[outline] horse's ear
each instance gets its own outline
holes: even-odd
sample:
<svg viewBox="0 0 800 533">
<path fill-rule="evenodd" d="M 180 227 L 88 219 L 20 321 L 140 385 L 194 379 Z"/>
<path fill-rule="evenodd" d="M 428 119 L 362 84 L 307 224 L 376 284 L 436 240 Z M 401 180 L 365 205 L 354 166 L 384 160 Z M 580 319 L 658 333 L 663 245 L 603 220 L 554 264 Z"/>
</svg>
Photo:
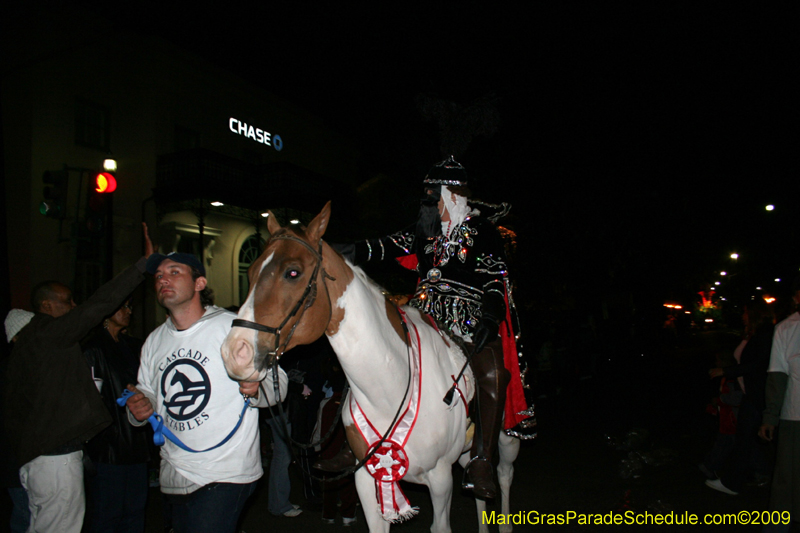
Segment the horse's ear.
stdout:
<svg viewBox="0 0 800 533">
<path fill-rule="evenodd" d="M 320 212 L 309 224 L 306 229 L 306 234 L 312 244 L 317 244 L 325 233 L 330 217 L 331 207 L 331 203 L 329 200 Z"/>
<path fill-rule="evenodd" d="M 281 229 L 281 227 L 279 223 L 274 215 L 271 211 L 268 211 L 267 223 L 267 227 L 271 236 Z"/>
</svg>

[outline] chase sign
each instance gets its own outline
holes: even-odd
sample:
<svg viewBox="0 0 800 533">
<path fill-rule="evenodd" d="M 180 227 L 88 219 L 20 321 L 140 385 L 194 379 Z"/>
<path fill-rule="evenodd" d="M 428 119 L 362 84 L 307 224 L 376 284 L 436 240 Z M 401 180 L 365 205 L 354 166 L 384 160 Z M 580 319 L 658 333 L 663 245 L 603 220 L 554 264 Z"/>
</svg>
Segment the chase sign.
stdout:
<svg viewBox="0 0 800 533">
<path fill-rule="evenodd" d="M 281 151 L 283 147 L 283 143 L 280 135 L 271 133 L 243 122 L 235 118 L 229 118 L 229 128 L 231 132 L 247 137 L 259 143 L 274 147 L 274 150 Z"/>
</svg>

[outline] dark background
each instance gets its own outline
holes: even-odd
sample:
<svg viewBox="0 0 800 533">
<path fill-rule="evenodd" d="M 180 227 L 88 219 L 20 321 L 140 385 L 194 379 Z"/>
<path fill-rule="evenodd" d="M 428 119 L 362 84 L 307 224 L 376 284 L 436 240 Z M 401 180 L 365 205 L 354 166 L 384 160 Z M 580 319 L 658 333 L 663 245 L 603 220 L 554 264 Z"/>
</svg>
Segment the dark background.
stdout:
<svg viewBox="0 0 800 533">
<path fill-rule="evenodd" d="M 301 2 L 222 3 L 108 2 L 86 0 L 73 2 L 108 19 L 112 27 L 163 37 L 316 114 L 356 145 L 362 154 L 358 182 L 384 176 L 384 185 L 362 195 L 362 212 L 378 209 L 380 217 L 362 225 L 360 237 L 400 228 L 415 217 L 420 181 L 429 167 L 444 156 L 437 121 L 424 118 L 419 102 L 451 102 L 459 111 L 480 104 L 497 112 L 496 132 L 474 137 L 459 158 L 478 185 L 478 196 L 488 201 L 510 201 L 514 217 L 505 223 L 517 232 L 516 281 L 527 305 L 535 310 L 580 309 L 600 317 L 610 308 L 647 309 L 655 316 L 665 300 L 676 300 L 688 307 L 722 269 L 738 274 L 719 291 L 736 303 L 748 300 L 757 285 L 780 293 L 772 279 L 792 280 L 800 262 L 794 236 L 791 200 L 798 191 L 795 181 L 798 110 L 796 94 L 795 11 L 769 5 L 673 2 L 606 3 L 596 2 L 536 2 L 502 5 L 471 1 L 388 4 Z M 733 250 L 742 255 L 737 263 L 728 258 Z M 770 214 L 763 209 L 768 202 L 776 206 Z M 43 9 L 37 5 L 13 9 Z"/>
</svg>

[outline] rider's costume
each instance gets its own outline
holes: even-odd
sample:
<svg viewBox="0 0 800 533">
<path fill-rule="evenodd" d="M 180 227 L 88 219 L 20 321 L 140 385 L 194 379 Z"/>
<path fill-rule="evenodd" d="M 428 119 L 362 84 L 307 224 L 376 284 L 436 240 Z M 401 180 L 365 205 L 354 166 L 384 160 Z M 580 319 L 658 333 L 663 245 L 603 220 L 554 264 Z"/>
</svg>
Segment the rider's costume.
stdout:
<svg viewBox="0 0 800 533">
<path fill-rule="evenodd" d="M 443 329 L 468 342 L 468 354 L 476 345 L 482 349 L 472 358 L 472 365 L 479 388 L 479 414 L 476 421 L 482 434 L 473 441 L 473 459 L 486 459 L 490 462 L 496 445 L 505 405 L 505 428 L 511 435 L 532 438 L 515 427 L 534 414 L 525 402 L 512 323 L 513 302 L 502 240 L 494 222 L 508 212 L 509 205 L 494 206 L 477 202 L 469 202 L 459 194 L 467 183 L 464 168 L 451 158 L 435 166 L 423 182 L 428 192 L 417 224 L 388 236 L 355 243 L 354 248 L 345 252 L 358 264 L 396 258 L 403 266 L 417 271 L 420 278 L 416 291 L 409 304 L 434 317 Z M 494 491 L 490 470 L 484 464 L 473 469 L 471 464 L 469 469 L 478 496 L 493 497 Z M 442 195 L 449 199 L 451 191 L 457 195 L 455 203 L 447 206 L 451 221 L 427 223 L 420 221 L 429 216 Z"/>
</svg>

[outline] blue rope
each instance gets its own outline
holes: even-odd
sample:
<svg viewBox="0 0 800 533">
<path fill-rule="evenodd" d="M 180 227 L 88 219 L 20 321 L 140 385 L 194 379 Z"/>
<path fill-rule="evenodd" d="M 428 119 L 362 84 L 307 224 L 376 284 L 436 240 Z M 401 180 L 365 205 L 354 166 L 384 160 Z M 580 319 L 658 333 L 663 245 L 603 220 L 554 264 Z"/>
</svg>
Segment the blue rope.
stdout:
<svg viewBox="0 0 800 533">
<path fill-rule="evenodd" d="M 154 431 L 153 441 L 156 446 L 163 446 L 165 442 L 165 437 L 172 441 L 176 445 L 186 451 L 193 453 L 200 453 L 213 450 L 223 445 L 232 438 L 239 428 L 242 422 L 245 413 L 250 403 L 250 398 L 246 398 L 236 426 L 233 429 L 223 440 L 216 445 L 204 450 L 194 450 L 186 445 L 163 424 L 163 418 L 154 412 L 148 419 Z M 121 397 L 115 400 L 120 407 L 125 407 L 127 400 L 135 394 L 126 388 L 124 389 Z"/>
</svg>

